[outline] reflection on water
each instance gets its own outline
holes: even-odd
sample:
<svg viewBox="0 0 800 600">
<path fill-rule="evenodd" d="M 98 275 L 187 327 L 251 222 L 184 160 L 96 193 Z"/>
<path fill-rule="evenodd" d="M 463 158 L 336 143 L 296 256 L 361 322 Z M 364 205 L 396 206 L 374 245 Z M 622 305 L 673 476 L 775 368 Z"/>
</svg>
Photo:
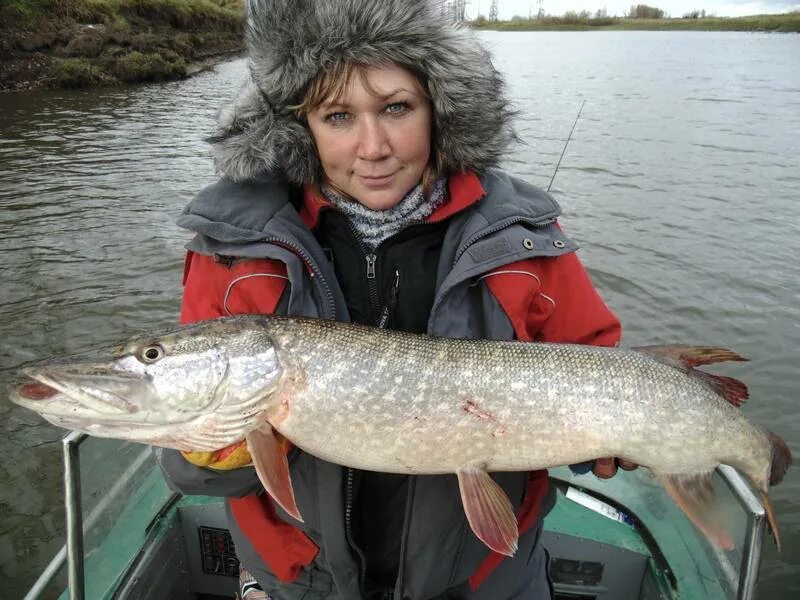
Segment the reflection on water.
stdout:
<svg viewBox="0 0 800 600">
<path fill-rule="evenodd" d="M 494 51 L 500 69 L 510 74 L 509 89 L 520 112 L 518 131 L 525 142 L 508 157 L 506 168 L 546 188 L 582 100 L 587 101 L 552 189 L 565 211 L 563 226 L 582 243 L 582 254 L 605 298 L 625 323 L 625 343 L 713 343 L 733 347 L 753 361 L 717 369 L 748 381 L 753 400 L 743 409 L 755 419 L 783 434 L 797 451 L 800 430 L 796 401 L 800 380 L 800 206 L 800 74 L 792 57 L 800 56 L 800 36 L 668 32 L 481 33 Z M 188 237 L 173 222 L 192 194 L 214 177 L 203 138 L 210 130 L 216 108 L 237 89 L 246 72 L 239 60 L 188 81 L 99 91 L 19 93 L 0 96 L 0 340 L 0 385 L 5 386 L 18 366 L 25 361 L 111 342 L 130 333 L 174 322 L 179 304 L 182 246 Z M 0 573 L 10 597 L 20 597 L 62 542 L 59 433 L 25 411 L 0 402 L 3 435 L 0 439 Z M 762 597 L 785 597 L 800 589 L 800 478 L 792 472 L 773 495 L 785 545 L 781 556 L 768 543 L 762 570 Z"/>
</svg>

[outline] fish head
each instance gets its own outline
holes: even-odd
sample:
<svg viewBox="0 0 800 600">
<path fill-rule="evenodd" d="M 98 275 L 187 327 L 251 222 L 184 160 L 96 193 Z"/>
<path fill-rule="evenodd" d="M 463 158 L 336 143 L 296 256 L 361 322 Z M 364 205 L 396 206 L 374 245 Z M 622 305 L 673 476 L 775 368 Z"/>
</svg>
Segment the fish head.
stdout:
<svg viewBox="0 0 800 600">
<path fill-rule="evenodd" d="M 140 336 L 108 349 L 36 363 L 21 369 L 22 380 L 11 389 L 11 401 L 39 413 L 54 425 L 102 437 L 113 437 L 185 450 L 215 450 L 240 440 L 259 424 L 269 410 L 271 399 L 283 373 L 274 346 L 267 332 L 255 320 L 221 319 L 179 328 L 165 334 Z"/>
</svg>

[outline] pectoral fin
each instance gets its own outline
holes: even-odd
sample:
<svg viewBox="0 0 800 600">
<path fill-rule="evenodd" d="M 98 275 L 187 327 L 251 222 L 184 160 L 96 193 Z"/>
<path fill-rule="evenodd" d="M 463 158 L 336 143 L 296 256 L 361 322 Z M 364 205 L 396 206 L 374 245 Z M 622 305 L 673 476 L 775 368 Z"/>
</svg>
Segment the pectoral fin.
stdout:
<svg viewBox="0 0 800 600">
<path fill-rule="evenodd" d="M 731 551 L 734 547 L 733 539 L 721 522 L 713 485 L 713 471 L 705 473 L 686 475 L 674 475 L 656 474 L 659 480 L 676 503 L 693 523 L 712 542 L 724 550 Z"/>
<path fill-rule="evenodd" d="M 485 471 L 475 468 L 461 468 L 457 472 L 462 501 L 468 521 L 475 535 L 491 549 L 507 556 L 513 556 L 517 549 L 518 537 L 518 527 L 512 504 L 503 490 Z"/>
<path fill-rule="evenodd" d="M 247 445 L 259 478 L 265 488 L 272 498 L 292 517 L 302 522 L 302 518 L 296 505 L 291 482 L 287 457 L 286 440 L 267 423 L 246 436 Z"/>
</svg>

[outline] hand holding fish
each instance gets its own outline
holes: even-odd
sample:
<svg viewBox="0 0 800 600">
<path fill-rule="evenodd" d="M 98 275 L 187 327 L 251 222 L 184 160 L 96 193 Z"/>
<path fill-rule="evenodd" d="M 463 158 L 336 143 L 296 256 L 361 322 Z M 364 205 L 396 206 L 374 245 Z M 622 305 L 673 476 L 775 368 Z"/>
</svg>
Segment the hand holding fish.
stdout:
<svg viewBox="0 0 800 600">
<path fill-rule="evenodd" d="M 592 468 L 593 473 L 599 478 L 603 479 L 607 479 L 616 475 L 618 467 L 628 471 L 638 469 L 638 465 L 627 460 L 611 457 L 606 457 L 604 458 L 599 458 L 594 461 Z"/>
</svg>

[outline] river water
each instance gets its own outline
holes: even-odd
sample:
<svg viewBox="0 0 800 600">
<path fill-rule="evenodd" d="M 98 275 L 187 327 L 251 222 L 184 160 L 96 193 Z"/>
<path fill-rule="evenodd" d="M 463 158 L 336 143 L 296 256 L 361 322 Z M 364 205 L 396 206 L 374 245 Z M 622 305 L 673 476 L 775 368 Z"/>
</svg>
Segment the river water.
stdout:
<svg viewBox="0 0 800 600">
<path fill-rule="evenodd" d="M 522 142 L 507 159 L 506 169 L 546 188 L 582 101 L 586 103 L 551 189 L 564 208 L 562 225 L 582 246 L 581 255 L 603 295 L 625 324 L 624 345 L 679 342 L 730 346 L 752 361 L 717 369 L 748 381 L 752 399 L 742 410 L 786 438 L 795 453 L 800 453 L 800 74 L 800 35 L 662 32 L 481 33 L 509 80 Z M 173 222 L 191 195 L 215 177 L 203 138 L 211 129 L 216 108 L 233 94 L 245 76 L 244 61 L 232 61 L 187 81 L 106 90 L 21 93 L 0 95 L 0 386 L 5 387 L 19 363 L 115 341 L 133 332 L 168 325 L 178 318 L 183 245 L 188 238 Z M 0 401 L 0 573 L 4 597 L 20 598 L 62 542 L 60 432 L 23 410 Z M 800 470 L 794 470 L 773 494 L 785 546 L 781 555 L 767 542 L 761 573 L 761 598 L 800 598 Z"/>
</svg>

